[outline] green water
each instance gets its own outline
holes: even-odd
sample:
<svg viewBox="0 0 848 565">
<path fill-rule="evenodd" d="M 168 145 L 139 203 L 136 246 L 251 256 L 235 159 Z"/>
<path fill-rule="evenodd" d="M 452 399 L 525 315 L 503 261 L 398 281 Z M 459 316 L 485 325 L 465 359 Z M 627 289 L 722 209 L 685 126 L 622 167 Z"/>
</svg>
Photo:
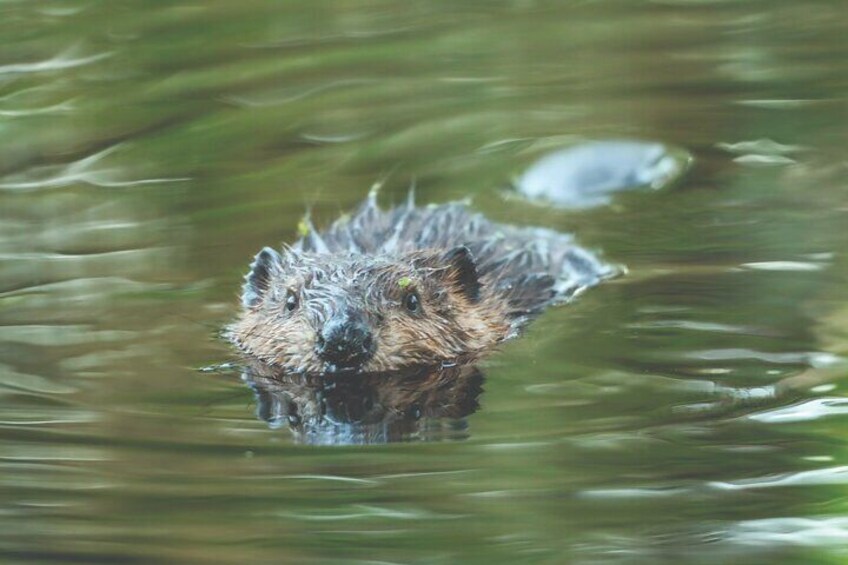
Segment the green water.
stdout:
<svg viewBox="0 0 848 565">
<path fill-rule="evenodd" d="M 0 561 L 11 563 L 787 563 L 848 563 L 848 368 L 848 183 L 848 102 L 848 13 L 841 2 L 667 0 L 462 2 L 46 1 L 1 0 L 0 19 Z M 305 207 L 322 225 L 358 203 L 374 182 L 383 180 L 382 202 L 400 202 L 413 178 L 422 202 L 472 197 L 474 206 L 497 220 L 542 225 L 576 233 L 583 244 L 628 267 L 629 276 L 589 291 L 574 304 L 549 312 L 479 367 L 484 377 L 478 408 L 460 420 L 425 422 L 386 445 L 314 446 L 300 443 L 292 430 L 257 417 L 257 400 L 237 371 L 201 372 L 196 369 L 235 359 L 215 331 L 235 316 L 240 280 L 252 255 L 264 245 L 293 241 Z M 669 191 L 623 194 L 609 207 L 568 213 L 504 198 L 500 189 L 544 152 L 581 139 L 626 138 L 656 140 L 687 148 L 696 160 L 685 178 Z"/>
</svg>

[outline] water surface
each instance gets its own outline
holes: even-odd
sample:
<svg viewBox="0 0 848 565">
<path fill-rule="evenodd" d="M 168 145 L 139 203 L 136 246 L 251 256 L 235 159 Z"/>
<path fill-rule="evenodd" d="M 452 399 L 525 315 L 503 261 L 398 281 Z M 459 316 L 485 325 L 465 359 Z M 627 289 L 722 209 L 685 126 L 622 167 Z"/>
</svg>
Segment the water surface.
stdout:
<svg viewBox="0 0 848 565">
<path fill-rule="evenodd" d="M 78 1 L 0 3 L 0 556 L 16 563 L 843 563 L 848 557 L 847 356 L 848 352 L 848 188 L 846 181 L 847 14 L 840 2 L 683 1 L 330 3 Z M 250 257 L 264 245 L 294 241 L 305 208 L 323 225 L 350 208 L 379 180 L 384 204 L 401 201 L 414 178 L 422 202 L 467 198 L 494 219 L 575 232 L 583 244 L 628 267 L 629 276 L 588 292 L 575 303 L 549 312 L 483 364 L 469 408 L 401 430 L 383 445 L 313 446 L 271 413 L 237 371 L 197 371 L 235 358 L 215 333 L 236 314 L 238 288 Z M 501 188 L 542 154 L 583 139 L 649 139 L 688 149 L 696 160 L 684 179 L 669 191 L 624 194 L 607 206 L 572 213 L 504 199 Z"/>
</svg>

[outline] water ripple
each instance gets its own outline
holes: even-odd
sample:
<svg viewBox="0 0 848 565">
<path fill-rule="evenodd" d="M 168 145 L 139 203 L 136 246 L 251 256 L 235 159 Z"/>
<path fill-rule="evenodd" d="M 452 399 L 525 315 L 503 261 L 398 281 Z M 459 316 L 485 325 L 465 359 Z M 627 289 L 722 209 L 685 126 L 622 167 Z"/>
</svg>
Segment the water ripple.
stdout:
<svg viewBox="0 0 848 565">
<path fill-rule="evenodd" d="M 72 296 L 82 301 L 93 300 L 100 297 L 105 293 L 115 292 L 128 293 L 152 292 L 171 288 L 166 283 L 150 283 L 117 276 L 105 276 L 103 277 L 82 277 L 31 286 L 0 292 L 0 299 L 40 294 L 44 297 L 54 297 L 58 300 L 66 300 L 66 296 Z"/>
<path fill-rule="evenodd" d="M 769 261 L 765 262 L 754 262 L 742 264 L 741 267 L 755 270 L 776 271 L 791 272 L 818 271 L 822 270 L 827 266 L 820 263 L 793 261 Z"/>
<path fill-rule="evenodd" d="M 277 39 L 270 39 L 262 41 L 242 44 L 243 47 L 253 49 L 274 49 L 310 46 L 317 46 L 328 43 L 340 41 L 369 39 L 397 35 L 420 30 L 420 27 L 402 26 L 403 27 L 384 28 L 372 30 L 347 30 L 343 32 L 330 34 L 288 37 Z"/>
<path fill-rule="evenodd" d="M 84 344 L 94 342 L 109 342 L 127 340 L 138 335 L 134 332 L 121 330 L 93 330 L 90 326 L 82 325 L 32 325 L 0 326 L 0 342 L 22 343 L 39 346 L 52 346 Z"/>
<path fill-rule="evenodd" d="M 50 412 L 50 417 L 42 417 L 29 411 L 23 411 L 21 419 L 7 419 L 9 414 L 5 411 L 0 411 L 0 427 L 22 427 L 45 426 L 65 426 L 71 424 L 84 424 L 100 421 L 100 417 L 91 412 L 81 410 L 69 411 L 59 416 L 54 408 Z"/>
<path fill-rule="evenodd" d="M 29 63 L 19 63 L 0 66 L 0 75 L 7 74 L 18 74 L 44 72 L 67 69 L 87 65 L 104 59 L 112 56 L 115 52 L 106 52 L 84 57 L 77 57 L 78 45 L 70 48 L 50 59 Z"/>
<path fill-rule="evenodd" d="M 409 520 L 458 519 L 464 517 L 460 515 L 441 515 L 419 509 L 401 510 L 369 505 L 356 504 L 352 506 L 358 511 L 346 513 L 330 514 L 279 513 L 282 516 L 307 521 L 321 522 L 330 521 L 356 520 L 366 518 L 378 518 L 394 520 Z"/>
<path fill-rule="evenodd" d="M 783 544 L 807 546 L 830 545 L 845 545 L 848 540 L 848 517 L 818 518 L 780 517 L 766 519 L 742 521 L 727 531 L 727 541 L 743 545 L 759 545 L 771 547 L 778 544 Z"/>
<path fill-rule="evenodd" d="M 799 152 L 807 149 L 803 146 L 787 144 L 783 144 L 767 138 L 762 138 L 757 140 L 743 141 L 732 143 L 722 142 L 717 144 L 717 147 L 732 153 L 740 155 L 752 153 L 768 155 L 785 155 Z"/>
<path fill-rule="evenodd" d="M 794 109 L 822 102 L 825 100 L 803 99 L 745 99 L 732 102 L 744 106 L 748 106 L 760 108 L 773 109 Z"/>
<path fill-rule="evenodd" d="M 474 469 L 455 469 L 457 470 L 437 471 L 427 471 L 413 472 L 379 475 L 376 479 L 384 480 L 388 480 L 414 478 L 426 478 L 438 476 L 445 476 L 462 475 L 474 472 Z"/>
<path fill-rule="evenodd" d="M 728 482 L 716 481 L 708 483 L 710 487 L 720 490 L 745 490 L 778 487 L 842 484 L 848 483 L 848 466 L 833 467 L 787 474 L 775 477 L 766 477 Z"/>
<path fill-rule="evenodd" d="M 71 100 L 70 100 L 53 105 L 39 108 L 12 110 L 6 110 L 0 109 L 0 116 L 12 118 L 59 113 L 69 112 L 74 110 L 75 108 Z"/>
<path fill-rule="evenodd" d="M 323 134 L 317 134 L 305 132 L 301 133 L 300 137 L 306 141 L 318 144 L 335 144 L 346 143 L 362 139 L 370 135 L 372 131 L 365 131 L 363 132 L 355 132 L 347 134 L 337 134 L 333 135 Z"/>
<path fill-rule="evenodd" d="M 768 423 L 783 423 L 814 420 L 832 416 L 848 414 L 848 398 L 831 397 L 829 398 L 816 398 L 797 405 L 769 410 L 749 415 L 747 419 Z"/>
<path fill-rule="evenodd" d="M 36 168 L 28 173 L 26 177 L 34 175 L 42 178 L 31 180 L 20 175 L 8 176 L 0 185 L 0 189 L 23 191 L 65 187 L 77 184 L 85 184 L 105 188 L 115 188 L 151 184 L 189 181 L 191 177 L 170 177 L 128 180 L 120 180 L 116 178 L 122 171 L 116 168 L 110 168 L 95 170 L 88 170 L 94 165 L 104 158 L 117 150 L 122 144 L 116 144 L 101 151 L 65 165 L 50 165 Z"/>
<path fill-rule="evenodd" d="M 747 335 L 767 335 L 771 334 L 767 330 L 750 326 L 736 325 L 702 321 L 668 319 L 670 320 L 659 320 L 643 322 L 629 323 L 626 327 L 633 329 L 681 329 L 695 331 L 717 333 L 742 334 Z"/>
<path fill-rule="evenodd" d="M 685 354 L 686 358 L 714 361 L 719 361 L 751 359 L 778 364 L 809 364 L 810 360 L 817 352 L 797 352 L 771 353 L 742 348 L 727 348 L 725 349 L 717 349 L 697 351 L 690 352 Z"/>
<path fill-rule="evenodd" d="M 673 497 L 691 493 L 691 489 L 681 488 L 614 488 L 612 489 L 590 489 L 582 491 L 580 495 L 584 497 L 606 499 L 625 499 L 648 498 L 660 498 Z"/>
<path fill-rule="evenodd" d="M 733 159 L 734 162 L 745 165 L 762 166 L 791 165 L 797 163 L 797 161 L 788 157 L 777 155 L 743 155 Z"/>
<path fill-rule="evenodd" d="M 272 479 L 276 480 L 281 479 L 290 479 L 309 480 L 335 482 L 357 484 L 371 486 L 380 484 L 380 481 L 375 480 L 335 475 L 319 475 L 304 474 L 300 475 L 267 476 L 257 477 L 251 477 L 255 479 Z"/>
<path fill-rule="evenodd" d="M 41 446 L 33 445 L 25 445 L 17 443 L 14 452 L 0 453 L 0 462 L 14 463 L 21 462 L 93 462 L 108 461 L 112 458 L 107 455 L 105 450 L 93 447 L 67 446 L 53 444 Z M 0 463 L 0 468 L 8 466 Z"/>
<path fill-rule="evenodd" d="M 0 389 L 6 388 L 34 393 L 61 394 L 66 394 L 76 392 L 76 388 L 56 382 L 48 378 L 42 376 L 18 372 L 7 364 L 0 364 Z"/>
<path fill-rule="evenodd" d="M 251 98 L 239 95 L 234 95 L 222 97 L 222 101 L 241 107 L 254 108 L 261 108 L 287 104 L 311 97 L 327 91 L 346 87 L 377 83 L 377 79 L 366 79 L 355 79 L 339 80 L 317 86 L 286 96 L 271 96 Z"/>
<path fill-rule="evenodd" d="M 61 460 L 57 462 L 46 462 L 39 460 L 32 462 L 28 462 L 20 460 L 4 461 L 0 457 L 0 485 L 17 489 L 32 489 L 42 491 L 60 491 L 64 494 L 73 491 L 90 490 L 106 488 L 113 486 L 100 475 L 92 472 L 91 466 L 67 464 L 67 460 Z M 61 502 L 55 501 L 46 502 L 39 501 L 43 504 L 48 504 L 52 506 L 66 506 L 74 503 L 66 501 Z M 28 503 L 18 500 L 16 506 L 38 504 L 33 501 Z M 91 461 L 94 459 L 81 459 L 80 461 Z"/>
<path fill-rule="evenodd" d="M 722 142 L 717 144 L 717 147 L 730 153 L 737 155 L 732 161 L 745 165 L 764 166 L 787 165 L 794 165 L 797 161 L 788 155 L 804 151 L 805 146 L 782 144 L 770 139 L 756 139 L 758 140 L 743 141 L 735 143 Z"/>
</svg>

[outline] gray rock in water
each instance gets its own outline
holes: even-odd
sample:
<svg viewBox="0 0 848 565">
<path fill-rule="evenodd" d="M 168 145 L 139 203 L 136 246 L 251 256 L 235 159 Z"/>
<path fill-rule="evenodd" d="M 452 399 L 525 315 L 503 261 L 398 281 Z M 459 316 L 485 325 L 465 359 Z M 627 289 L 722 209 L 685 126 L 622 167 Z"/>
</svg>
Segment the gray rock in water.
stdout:
<svg viewBox="0 0 848 565">
<path fill-rule="evenodd" d="M 515 182 L 516 191 L 531 199 L 542 200 L 562 207 L 585 208 L 608 204 L 616 192 L 641 188 L 658 189 L 668 185 L 685 171 L 692 157 L 682 150 L 673 151 L 661 143 L 616 140 L 590 142 L 548 154 L 529 167 Z"/>
</svg>

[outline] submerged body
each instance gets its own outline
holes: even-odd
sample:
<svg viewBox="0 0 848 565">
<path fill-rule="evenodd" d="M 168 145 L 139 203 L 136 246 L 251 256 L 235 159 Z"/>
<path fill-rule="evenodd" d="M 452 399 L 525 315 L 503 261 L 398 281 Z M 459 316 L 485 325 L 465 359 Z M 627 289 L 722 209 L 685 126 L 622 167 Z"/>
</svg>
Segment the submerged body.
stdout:
<svg viewBox="0 0 848 565">
<path fill-rule="evenodd" d="M 570 300 L 578 292 L 616 274 L 617 270 L 575 244 L 571 236 L 548 229 L 497 224 L 459 203 L 416 207 L 413 202 L 385 211 L 378 208 L 373 192 L 353 216 L 340 219 L 320 234 L 310 226 L 307 235 L 281 253 L 266 247 L 255 258 L 243 285 L 242 314 L 228 329 L 227 336 L 248 357 L 284 371 L 301 373 L 384 372 L 414 367 L 473 361 L 499 343 L 514 336 L 534 316 L 548 306 Z"/>
</svg>

